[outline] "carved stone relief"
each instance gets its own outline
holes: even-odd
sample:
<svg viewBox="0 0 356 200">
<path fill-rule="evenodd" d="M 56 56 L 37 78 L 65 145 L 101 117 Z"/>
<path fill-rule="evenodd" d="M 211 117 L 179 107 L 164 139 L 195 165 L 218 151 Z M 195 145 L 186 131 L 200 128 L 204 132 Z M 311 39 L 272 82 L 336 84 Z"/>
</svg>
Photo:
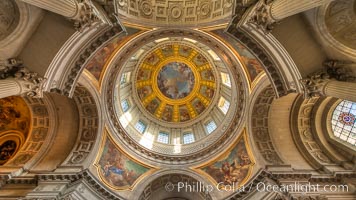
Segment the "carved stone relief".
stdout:
<svg viewBox="0 0 356 200">
<path fill-rule="evenodd" d="M 147 0 L 142 1 L 130 0 L 121 0 L 117 1 L 117 10 L 121 16 L 123 21 L 134 21 L 140 23 L 146 22 L 157 25 L 166 25 L 175 24 L 194 25 L 207 22 L 220 21 L 228 22 L 229 18 L 232 14 L 233 4 L 233 0 L 168 0 L 170 1 L 162 0 L 158 0 L 153 3 Z"/>
<path fill-rule="evenodd" d="M 12 33 L 19 23 L 19 10 L 14 0 L 1 0 L 0 3 L 0 41 L 4 39 L 9 35 Z"/>
<path fill-rule="evenodd" d="M 74 99 L 77 105 L 79 113 L 79 133 L 78 140 L 74 148 L 65 163 L 71 165 L 80 165 L 86 158 L 91 151 L 94 146 L 97 134 L 98 128 L 98 121 L 99 123 L 98 113 L 95 101 L 89 92 L 85 88 L 81 86 L 77 86 L 74 95 Z"/>
<path fill-rule="evenodd" d="M 312 98 L 303 100 L 301 95 L 296 99 L 294 115 L 293 113 L 292 121 L 298 125 L 294 128 L 292 128 L 293 137 L 296 142 L 298 147 L 300 151 L 304 152 L 306 158 L 311 160 L 311 163 L 314 164 L 314 167 L 321 167 L 326 164 L 331 164 L 332 162 L 329 157 L 325 154 L 314 137 L 315 137 L 313 133 L 312 126 L 313 119 L 312 112 L 314 106 L 318 99 L 317 97 Z"/>
<path fill-rule="evenodd" d="M 273 144 L 269 134 L 268 125 L 268 115 L 271 104 L 275 97 L 274 91 L 273 91 L 272 87 L 268 87 L 262 91 L 259 95 L 253 108 L 253 113 L 251 117 L 252 131 L 256 145 L 261 154 L 267 162 L 274 164 L 282 164 L 283 162 L 276 151 Z"/>
</svg>

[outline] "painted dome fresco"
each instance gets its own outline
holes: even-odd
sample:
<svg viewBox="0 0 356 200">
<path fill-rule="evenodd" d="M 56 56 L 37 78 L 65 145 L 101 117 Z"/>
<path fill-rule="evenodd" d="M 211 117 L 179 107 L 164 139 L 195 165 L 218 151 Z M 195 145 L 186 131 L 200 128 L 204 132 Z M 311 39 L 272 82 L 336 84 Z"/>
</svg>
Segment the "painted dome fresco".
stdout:
<svg viewBox="0 0 356 200">
<path fill-rule="evenodd" d="M 216 88 L 216 81 L 215 74 L 211 65 L 207 58 L 192 47 L 176 43 L 169 43 L 151 51 L 143 58 L 136 75 L 135 80 L 136 91 L 142 105 L 150 113 L 158 119 L 169 122 L 184 122 L 195 118 L 207 109 L 213 99 Z"/>
<path fill-rule="evenodd" d="M 197 31 L 188 31 L 183 38 L 175 33 L 160 31 L 152 31 L 138 36 L 131 40 L 136 44 L 129 46 L 123 45 L 117 53 L 113 52 L 113 57 L 108 66 L 104 83 L 107 87 L 107 91 L 108 105 L 114 105 L 109 110 L 113 130 L 119 138 L 121 137 L 129 143 L 137 144 L 137 147 L 162 155 L 177 156 L 183 156 L 208 149 L 213 150 L 216 142 L 227 139 L 238 126 L 231 126 L 231 122 L 240 123 L 241 114 L 244 104 L 244 88 L 245 80 L 240 79 L 241 67 L 233 67 L 232 62 L 239 63 L 233 53 L 217 39 L 203 34 Z M 173 30 L 177 33 L 181 30 Z M 115 85 L 114 89 L 109 85 Z"/>
</svg>

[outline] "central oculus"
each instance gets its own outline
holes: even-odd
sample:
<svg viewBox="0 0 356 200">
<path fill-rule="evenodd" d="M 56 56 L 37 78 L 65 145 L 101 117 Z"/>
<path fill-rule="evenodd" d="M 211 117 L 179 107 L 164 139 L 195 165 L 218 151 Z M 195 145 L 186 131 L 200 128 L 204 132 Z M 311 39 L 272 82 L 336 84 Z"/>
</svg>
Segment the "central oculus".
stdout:
<svg viewBox="0 0 356 200">
<path fill-rule="evenodd" d="M 184 98 L 190 94 L 194 87 L 195 79 L 194 75 L 191 69 L 187 64 L 180 62 L 170 62 L 163 66 L 160 71 L 158 75 L 157 80 L 158 87 L 162 94 L 167 97 L 171 99 L 180 99 Z"/>
</svg>

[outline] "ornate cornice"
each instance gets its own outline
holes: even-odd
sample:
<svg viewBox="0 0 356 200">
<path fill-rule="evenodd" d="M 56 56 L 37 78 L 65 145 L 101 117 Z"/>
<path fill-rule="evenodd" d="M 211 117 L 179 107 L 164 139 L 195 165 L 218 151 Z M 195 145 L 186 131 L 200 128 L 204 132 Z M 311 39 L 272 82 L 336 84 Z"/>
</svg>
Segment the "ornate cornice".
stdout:
<svg viewBox="0 0 356 200">
<path fill-rule="evenodd" d="M 68 188 L 75 184 L 79 182 L 84 182 L 88 184 L 92 190 L 96 192 L 98 194 L 105 199 L 122 200 L 123 200 L 123 198 L 112 192 L 96 179 L 89 170 L 85 170 L 75 174 L 48 174 L 36 175 L 35 177 L 38 182 L 44 181 L 48 182 L 53 181 L 67 181 L 69 182 L 67 186 Z"/>
</svg>

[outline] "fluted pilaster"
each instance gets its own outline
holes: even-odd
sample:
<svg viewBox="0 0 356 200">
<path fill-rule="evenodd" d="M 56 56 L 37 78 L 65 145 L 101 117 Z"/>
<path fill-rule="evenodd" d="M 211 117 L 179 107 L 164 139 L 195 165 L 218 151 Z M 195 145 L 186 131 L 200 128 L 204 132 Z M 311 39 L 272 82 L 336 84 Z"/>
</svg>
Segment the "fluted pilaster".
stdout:
<svg viewBox="0 0 356 200">
<path fill-rule="evenodd" d="M 22 1 L 40 8 L 53 12 L 66 17 L 69 18 L 75 18 L 78 14 L 78 9 L 79 11 L 78 3 L 75 1 L 77 0 L 20 0 Z"/>
<path fill-rule="evenodd" d="M 3 98 L 11 96 L 15 96 L 29 93 L 34 86 L 34 84 L 33 83 L 21 80 L 11 79 L 7 79 L 3 80 L 0 80 L 0 98 Z"/>
<path fill-rule="evenodd" d="M 270 8 L 271 16 L 275 21 L 278 21 L 285 18 L 305 11 L 313 8 L 318 7 L 329 2 L 334 1 L 332 0 L 274 0 L 271 4 Z"/>
<path fill-rule="evenodd" d="M 335 81 L 331 80 L 326 83 L 323 90 L 324 95 L 337 98 L 351 101 L 356 102 L 356 83 L 345 82 L 339 81 Z"/>
</svg>

